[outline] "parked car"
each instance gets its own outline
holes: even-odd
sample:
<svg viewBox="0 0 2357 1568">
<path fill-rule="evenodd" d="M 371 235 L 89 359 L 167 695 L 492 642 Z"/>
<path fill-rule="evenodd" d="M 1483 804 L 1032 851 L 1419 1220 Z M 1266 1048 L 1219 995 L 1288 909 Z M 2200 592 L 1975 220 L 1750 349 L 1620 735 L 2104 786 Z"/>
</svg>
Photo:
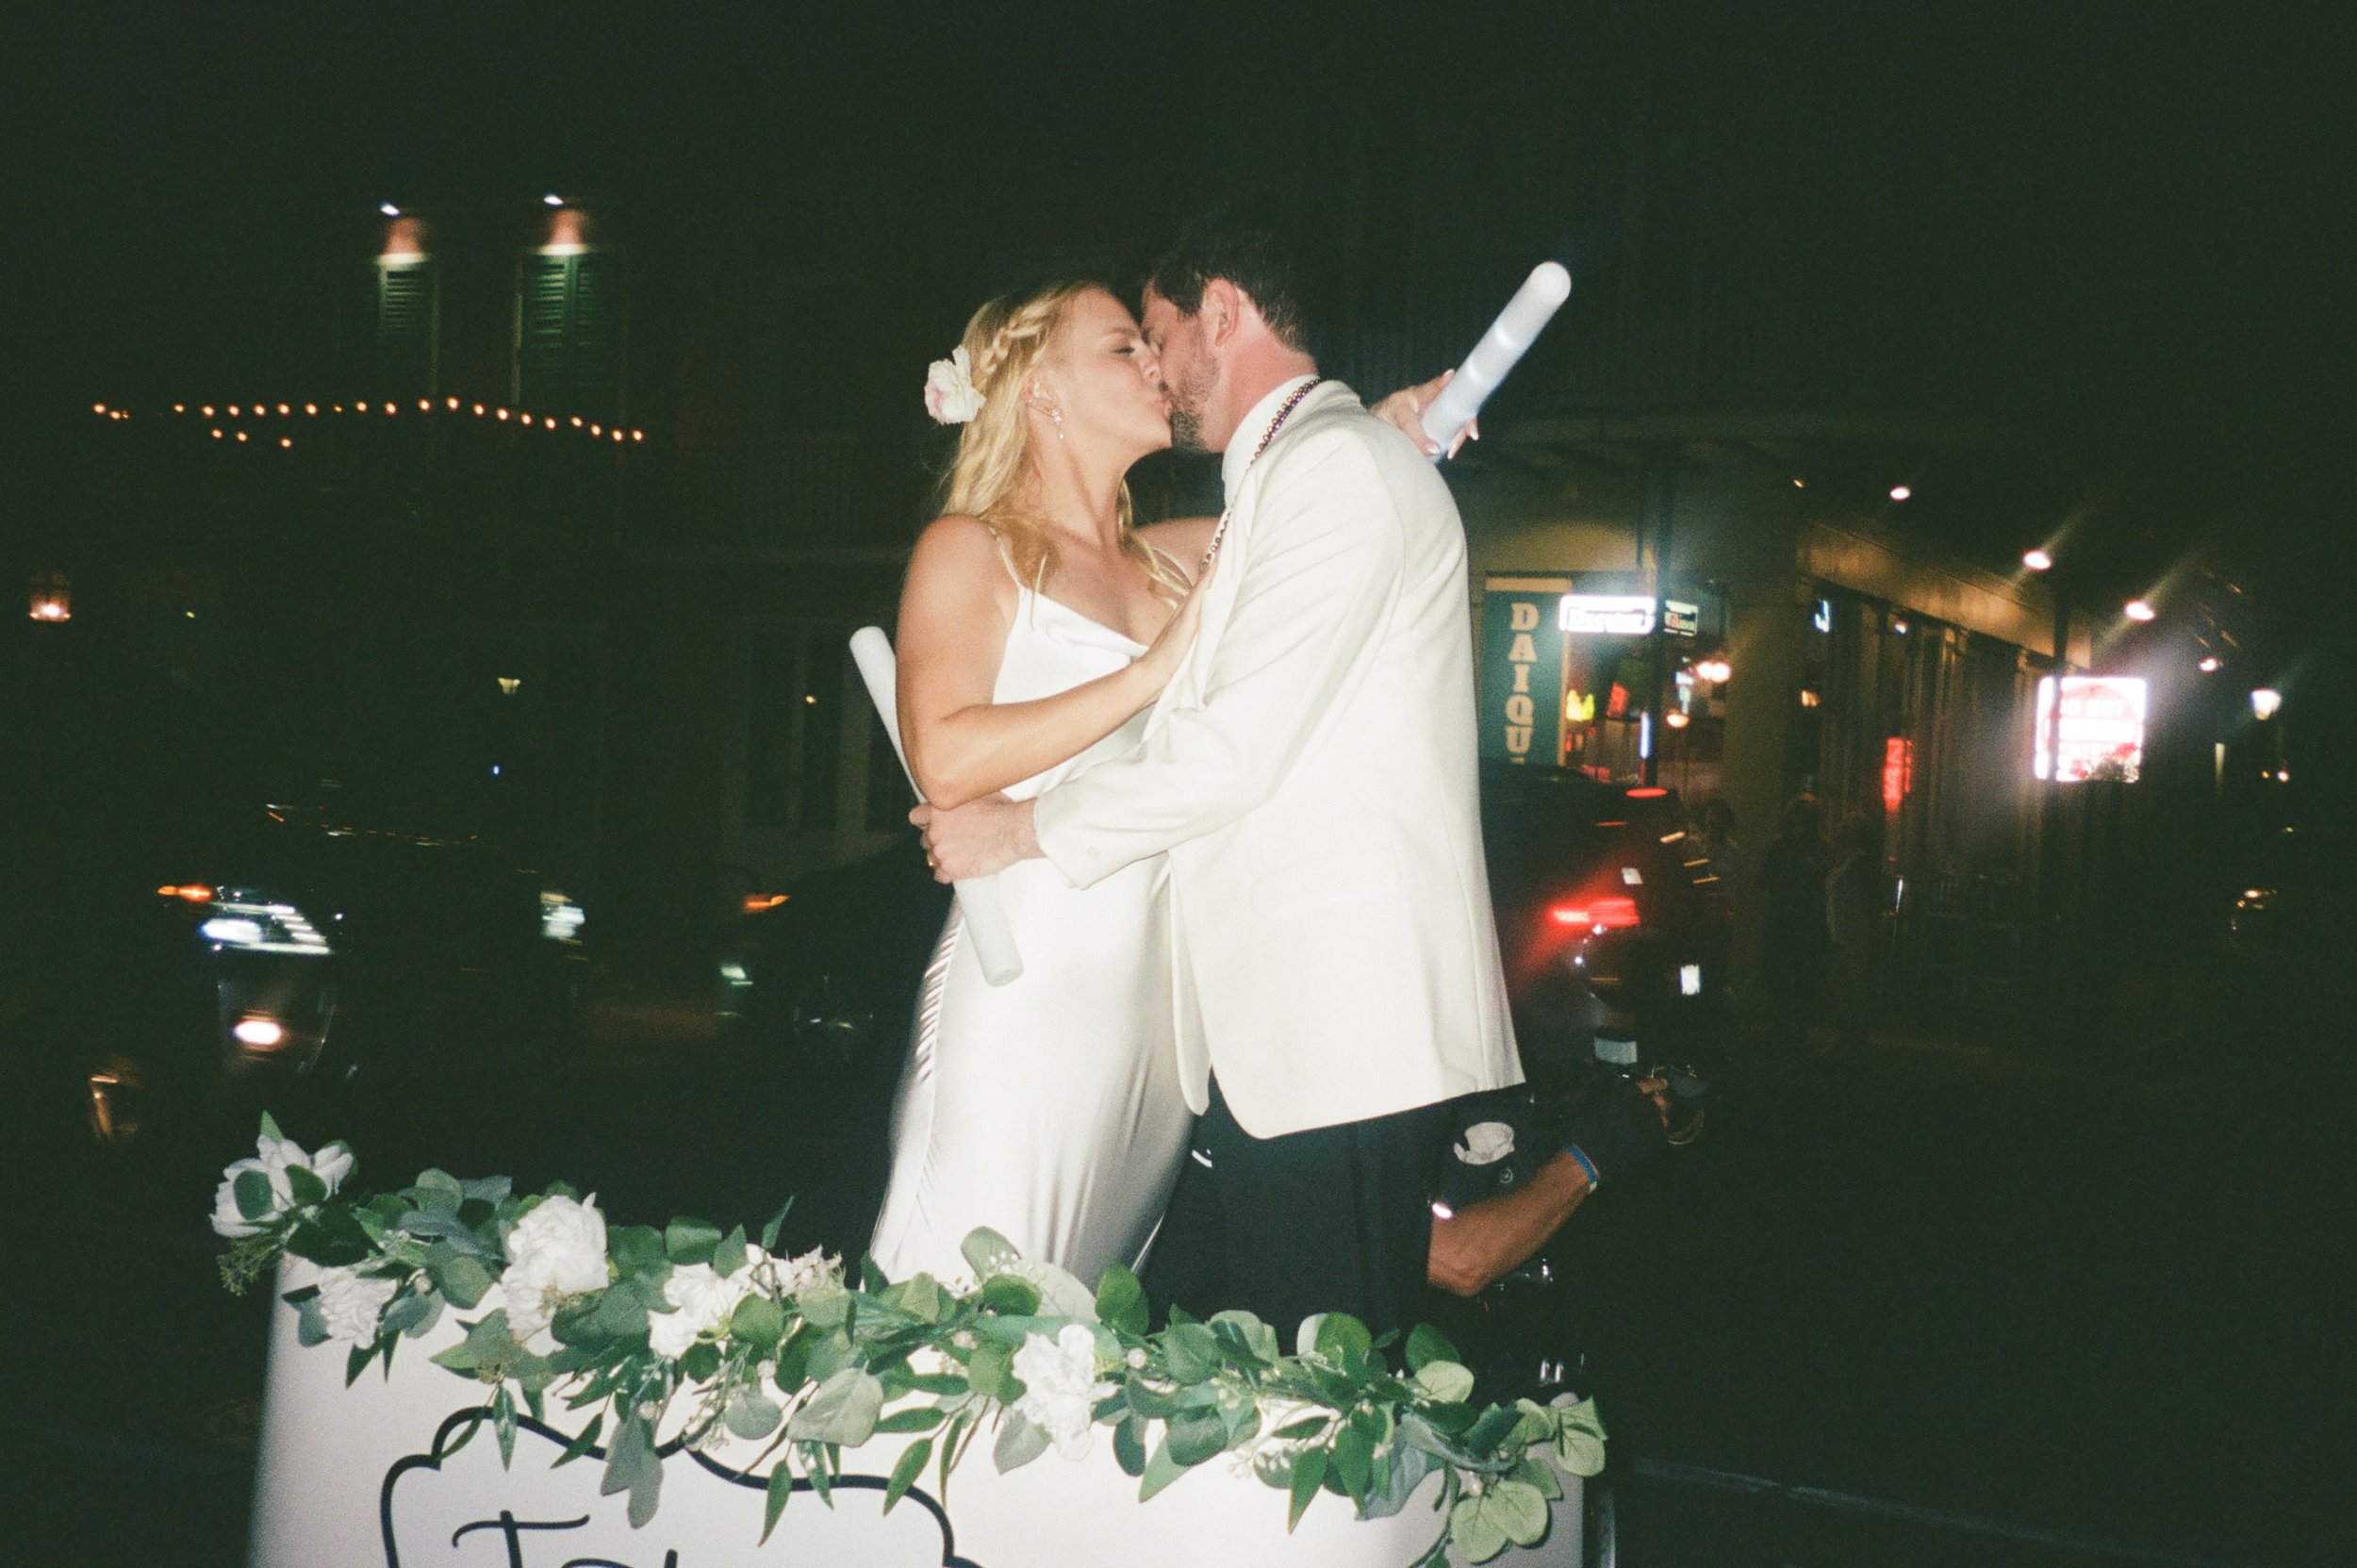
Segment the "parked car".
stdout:
<svg viewBox="0 0 2357 1568">
<path fill-rule="evenodd" d="M 1588 1060 L 1594 1032 L 1609 1021 L 1632 1023 L 1646 1049 L 1684 1060 L 1715 1030 L 1725 948 L 1724 903 L 1712 896 L 1707 869 L 1688 844 L 1683 808 L 1672 791 L 1606 785 L 1570 772 L 1500 765 L 1484 768 L 1481 796 L 1490 882 L 1519 1037 L 1531 1070 Z M 931 879 L 914 834 L 887 851 L 748 899 L 718 961 L 719 1013 L 748 1037 L 827 1068 L 889 1075 L 901 1060 L 925 965 L 947 913 L 949 893 Z"/>
<path fill-rule="evenodd" d="M 1650 1060 L 1679 1061 L 1707 1054 L 1722 1027 L 1731 920 L 1728 901 L 1689 834 L 1685 810 L 1673 790 L 1603 784 L 1574 772 L 1495 763 L 1483 765 L 1482 815 L 1491 890 L 1520 1045 L 1533 1076 L 1590 1060 L 1594 1034 L 1607 1025 L 1632 1032 Z"/>
<path fill-rule="evenodd" d="M 0 1061 L 83 1102 L 91 1131 L 102 1140 L 124 1140 L 242 1079 L 274 1074 L 343 1082 L 405 1080 L 460 1071 L 485 1055 L 563 1049 L 575 1036 L 585 971 L 585 912 L 570 897 L 482 842 L 371 826 L 327 812 L 257 807 L 202 835 L 99 859 L 14 922 L 19 966 L 0 1025 Z"/>
</svg>

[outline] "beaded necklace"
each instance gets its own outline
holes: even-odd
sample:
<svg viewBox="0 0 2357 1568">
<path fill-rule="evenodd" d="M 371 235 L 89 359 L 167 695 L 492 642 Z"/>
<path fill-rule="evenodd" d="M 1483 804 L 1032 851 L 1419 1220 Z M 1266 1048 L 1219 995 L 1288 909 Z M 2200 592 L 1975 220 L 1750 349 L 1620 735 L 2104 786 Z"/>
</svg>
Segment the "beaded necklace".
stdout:
<svg viewBox="0 0 2357 1568">
<path fill-rule="evenodd" d="M 1305 397 L 1322 382 L 1322 378 L 1314 377 L 1292 393 L 1283 403 L 1243 470 L 1239 471 L 1236 487 L 1241 490 L 1244 478 L 1268 447 Z M 1235 509 L 1232 501 L 1224 509 L 1203 558 L 1203 566 L 1207 568 L 1222 546 Z"/>
</svg>

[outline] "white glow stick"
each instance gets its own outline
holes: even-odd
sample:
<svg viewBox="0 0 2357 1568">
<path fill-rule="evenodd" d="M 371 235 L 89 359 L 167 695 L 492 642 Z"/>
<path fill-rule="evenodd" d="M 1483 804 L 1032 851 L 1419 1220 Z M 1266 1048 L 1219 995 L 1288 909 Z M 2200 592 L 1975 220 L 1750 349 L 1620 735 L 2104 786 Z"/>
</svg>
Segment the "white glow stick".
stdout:
<svg viewBox="0 0 2357 1568">
<path fill-rule="evenodd" d="M 1537 266 L 1456 371 L 1455 376 L 1422 415 L 1423 432 L 1441 446 L 1442 455 L 1539 336 L 1572 291 L 1572 277 L 1564 267 L 1551 259 Z"/>
<path fill-rule="evenodd" d="M 959 881 L 954 887 L 985 982 L 995 986 L 1007 984 L 1020 976 L 1024 969 L 997 887 L 991 878 Z M 857 630 L 849 640 L 851 653 L 913 789 L 917 787 L 909 767 L 897 719 L 897 659 L 888 638 L 880 627 L 868 626 Z"/>
</svg>

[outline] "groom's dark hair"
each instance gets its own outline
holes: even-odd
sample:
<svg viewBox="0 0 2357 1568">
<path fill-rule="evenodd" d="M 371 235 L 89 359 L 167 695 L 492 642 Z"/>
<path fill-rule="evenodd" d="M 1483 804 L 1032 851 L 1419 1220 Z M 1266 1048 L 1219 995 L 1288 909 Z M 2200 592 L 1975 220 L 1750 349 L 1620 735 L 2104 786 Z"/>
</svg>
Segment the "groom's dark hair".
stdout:
<svg viewBox="0 0 2357 1568">
<path fill-rule="evenodd" d="M 1225 279 L 1250 298 L 1275 335 L 1290 348 L 1311 353 L 1312 333 L 1303 255 L 1291 224 L 1265 201 L 1239 197 L 1222 202 L 1194 218 L 1146 273 L 1145 285 L 1191 318 L 1200 310 L 1204 289 L 1213 279 Z"/>
</svg>

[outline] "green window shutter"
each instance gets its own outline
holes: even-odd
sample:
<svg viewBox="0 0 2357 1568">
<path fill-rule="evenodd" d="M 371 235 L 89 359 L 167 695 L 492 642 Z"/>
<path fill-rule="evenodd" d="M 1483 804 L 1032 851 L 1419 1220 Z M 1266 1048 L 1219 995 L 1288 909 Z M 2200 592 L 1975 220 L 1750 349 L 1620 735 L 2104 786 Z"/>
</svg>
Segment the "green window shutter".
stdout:
<svg viewBox="0 0 2357 1568">
<path fill-rule="evenodd" d="M 433 261 L 427 259 L 403 263 L 378 262 L 376 281 L 375 379 L 379 392 L 404 397 L 434 394 L 437 388 L 438 271 Z"/>
<path fill-rule="evenodd" d="M 519 267 L 516 338 L 515 398 L 522 405 L 536 412 L 618 418 L 622 410 L 622 375 L 625 319 L 620 256 L 613 252 L 590 251 L 565 255 L 526 253 Z"/>
</svg>

